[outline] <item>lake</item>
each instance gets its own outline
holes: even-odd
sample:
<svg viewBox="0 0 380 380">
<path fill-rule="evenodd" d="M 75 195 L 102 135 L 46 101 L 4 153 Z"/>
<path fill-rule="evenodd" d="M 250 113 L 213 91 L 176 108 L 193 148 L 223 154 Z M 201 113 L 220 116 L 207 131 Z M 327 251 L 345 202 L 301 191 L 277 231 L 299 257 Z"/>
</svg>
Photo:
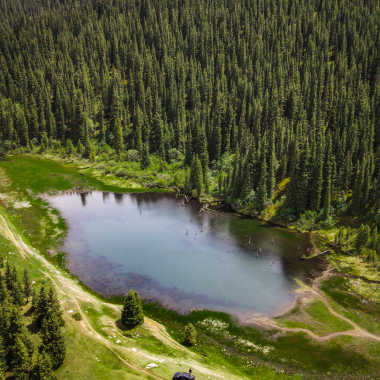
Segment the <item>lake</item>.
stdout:
<svg viewBox="0 0 380 380">
<path fill-rule="evenodd" d="M 231 214 L 208 211 L 199 213 L 202 205 L 196 200 L 183 207 L 184 197 L 177 198 L 173 193 L 116 194 L 95 191 L 84 193 L 68 192 L 47 198 L 68 222 L 69 231 L 60 250 L 67 252 L 66 263 L 71 272 L 92 289 L 105 296 L 119 295 L 136 288 L 144 299 L 160 300 L 164 306 L 184 312 L 193 309 L 206 309 L 223 311 L 238 317 L 242 320 L 258 313 L 273 316 L 291 305 L 296 297 L 295 291 L 298 287 L 295 279 L 305 280 L 318 259 L 304 261 L 299 258 L 312 247 L 308 235 L 291 231 L 249 218 L 245 218 Z"/>
</svg>

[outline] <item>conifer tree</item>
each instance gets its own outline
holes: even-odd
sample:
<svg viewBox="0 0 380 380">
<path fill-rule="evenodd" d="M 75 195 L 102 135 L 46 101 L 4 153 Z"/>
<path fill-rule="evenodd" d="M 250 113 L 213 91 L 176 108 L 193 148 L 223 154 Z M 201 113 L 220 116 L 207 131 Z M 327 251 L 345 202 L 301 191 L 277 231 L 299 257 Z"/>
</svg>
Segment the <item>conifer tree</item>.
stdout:
<svg viewBox="0 0 380 380">
<path fill-rule="evenodd" d="M 0 330 L 0 380 L 5 380 L 5 374 L 7 370 L 6 357 L 6 353 L 5 348 L 3 344 L 3 338 Z M 3 301 L 2 301 L 0 297 L 0 303 L 1 305 Z M 0 315 L 1 317 L 1 313 Z"/>
<path fill-rule="evenodd" d="M 313 176 L 311 194 L 311 209 L 314 211 L 318 211 L 321 203 L 321 197 L 323 181 L 323 164 L 324 166 L 323 157 L 323 149 L 322 140 L 320 136 L 318 140 L 316 159 Z"/>
<path fill-rule="evenodd" d="M 200 161 L 197 155 L 193 158 L 191 169 L 191 181 L 193 185 L 193 188 L 195 188 L 197 192 L 197 195 L 200 196 L 202 192 L 203 186 L 203 175 L 202 166 Z"/>
<path fill-rule="evenodd" d="M 76 148 L 78 154 L 82 154 L 84 150 L 84 147 L 81 141 L 82 140 L 79 140 Z"/>
<path fill-rule="evenodd" d="M 98 120 L 98 143 L 100 144 L 104 144 L 106 140 L 105 128 L 104 117 L 104 111 L 102 102 L 99 106 L 98 111 L 98 116 L 97 114 Z"/>
<path fill-rule="evenodd" d="M 148 143 L 144 143 L 142 149 L 141 167 L 143 169 L 147 169 L 150 165 L 149 147 Z"/>
<path fill-rule="evenodd" d="M 267 192 L 267 186 L 266 188 L 267 180 L 267 171 L 266 160 L 264 157 L 261 172 L 260 180 L 258 185 L 256 197 L 256 204 L 257 208 L 260 212 L 266 207 L 267 197 L 268 199 Z"/>
<path fill-rule="evenodd" d="M 185 328 L 184 333 L 184 341 L 186 345 L 192 346 L 196 344 L 196 339 L 197 335 L 195 327 L 194 328 L 193 324 L 189 323 Z"/>
<path fill-rule="evenodd" d="M 26 269 L 24 270 L 23 283 L 24 287 L 23 288 L 24 297 L 25 297 L 28 304 L 29 300 L 29 299 L 31 295 L 31 286 L 30 277 L 28 272 Z"/>
<path fill-rule="evenodd" d="M 124 148 L 123 140 L 123 136 L 122 127 L 120 119 L 117 119 L 115 123 L 115 133 L 114 146 L 117 156 L 118 154 L 119 158 Z"/>
<path fill-rule="evenodd" d="M 362 224 L 359 229 L 358 232 L 357 236 L 355 240 L 355 247 L 357 251 L 358 252 L 359 252 L 361 248 L 367 248 L 369 242 L 370 234 L 369 226 L 368 225 L 364 225 Z"/>
<path fill-rule="evenodd" d="M 144 318 L 141 299 L 137 291 L 130 290 L 128 293 L 125 300 L 121 316 L 121 322 L 126 328 L 131 329 L 136 327 L 140 325 L 144 322 Z"/>
<path fill-rule="evenodd" d="M 41 328 L 43 320 L 47 313 L 47 303 L 48 303 L 46 291 L 44 287 L 42 286 L 34 302 L 35 306 L 34 319 Z"/>
<path fill-rule="evenodd" d="M 70 138 L 66 140 L 66 144 L 65 153 L 69 156 L 71 156 L 74 150 L 74 147 Z"/>
<path fill-rule="evenodd" d="M 40 352 L 45 351 L 49 355 L 51 359 L 52 367 L 55 371 L 63 362 L 66 354 L 66 349 L 64 343 L 64 339 L 63 335 L 61 331 L 60 323 L 56 315 L 52 314 L 45 316 L 42 322 L 41 329 L 41 336 L 42 344 L 40 348 Z"/>
<path fill-rule="evenodd" d="M 84 140 L 85 142 L 83 156 L 85 158 L 90 158 L 92 152 L 92 148 L 89 136 L 88 127 L 87 125 L 85 128 L 85 135 Z"/>
<path fill-rule="evenodd" d="M 58 322 L 60 326 L 64 326 L 64 321 L 62 317 L 62 312 L 60 308 L 60 304 L 56 293 L 53 287 L 50 287 L 49 292 L 46 298 L 46 303 L 47 315 L 52 316 L 54 316 Z"/>
<path fill-rule="evenodd" d="M 37 360 L 35 365 L 33 369 L 32 379 L 39 380 L 55 380 L 56 378 L 52 369 L 52 365 L 51 360 L 49 355 L 45 352 L 43 345 L 41 351 L 37 356 Z"/>
<path fill-rule="evenodd" d="M 274 132 L 274 128 L 272 128 L 269 144 L 269 159 L 268 163 L 267 184 L 267 196 L 270 200 L 273 196 L 275 185 L 275 172 L 276 160 L 275 149 L 274 138 L 275 140 Z"/>
<path fill-rule="evenodd" d="M 325 195 L 324 200 L 322 216 L 322 220 L 326 220 L 329 216 L 331 200 L 331 184 L 330 175 L 327 179 L 327 183 Z"/>
<path fill-rule="evenodd" d="M 32 360 L 25 344 L 21 338 L 20 335 L 16 335 L 14 345 L 10 348 L 12 361 L 11 364 L 14 370 L 16 379 L 27 379 L 28 377 L 27 373 L 31 370 Z"/>
</svg>

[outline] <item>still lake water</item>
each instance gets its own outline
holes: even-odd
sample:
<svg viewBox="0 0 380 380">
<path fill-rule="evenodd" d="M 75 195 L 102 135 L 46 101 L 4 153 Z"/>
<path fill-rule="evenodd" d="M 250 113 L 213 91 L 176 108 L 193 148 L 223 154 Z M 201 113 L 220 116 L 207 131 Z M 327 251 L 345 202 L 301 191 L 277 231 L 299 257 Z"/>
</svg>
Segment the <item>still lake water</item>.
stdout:
<svg viewBox="0 0 380 380">
<path fill-rule="evenodd" d="M 177 198 L 171 193 L 118 194 L 93 191 L 86 193 L 65 193 L 49 198 L 49 202 L 59 210 L 69 225 L 69 232 L 61 249 L 67 253 L 67 267 L 81 280 L 98 293 L 108 296 L 125 293 L 131 289 L 137 289 L 142 297 L 160 300 L 165 305 L 183 312 L 194 308 L 224 311 L 244 319 L 256 313 L 274 315 L 290 305 L 296 298 L 294 290 L 298 287 L 294 278 L 304 280 L 315 263 L 299 260 L 311 245 L 308 235 L 290 231 L 251 219 L 211 212 L 198 213 L 201 207 L 200 202 L 194 201 L 183 207 L 184 197 Z M 251 238 L 251 245 L 246 245 Z"/>
</svg>

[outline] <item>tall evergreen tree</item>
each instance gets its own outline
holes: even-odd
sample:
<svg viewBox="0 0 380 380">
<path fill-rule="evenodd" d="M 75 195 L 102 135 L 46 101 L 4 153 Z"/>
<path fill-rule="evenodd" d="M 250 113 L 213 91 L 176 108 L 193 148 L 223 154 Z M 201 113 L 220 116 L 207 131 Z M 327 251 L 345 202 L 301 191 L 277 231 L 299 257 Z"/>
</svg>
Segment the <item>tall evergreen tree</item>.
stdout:
<svg viewBox="0 0 380 380">
<path fill-rule="evenodd" d="M 125 300 L 121 316 L 121 322 L 126 328 L 131 329 L 136 327 L 140 325 L 144 322 L 144 318 L 141 300 L 137 291 L 129 291 L 125 299 Z"/>
<path fill-rule="evenodd" d="M 120 157 L 121 154 L 124 149 L 123 136 L 122 126 L 121 123 L 120 119 L 117 119 L 115 123 L 115 132 L 114 147 L 117 155 Z"/>
</svg>

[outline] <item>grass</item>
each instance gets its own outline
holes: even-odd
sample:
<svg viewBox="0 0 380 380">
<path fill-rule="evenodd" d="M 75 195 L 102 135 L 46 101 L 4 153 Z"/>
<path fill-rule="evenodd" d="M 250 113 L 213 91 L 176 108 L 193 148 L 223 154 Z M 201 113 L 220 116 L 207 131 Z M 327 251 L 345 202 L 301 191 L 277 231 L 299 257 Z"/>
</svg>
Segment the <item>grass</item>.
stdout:
<svg viewBox="0 0 380 380">
<path fill-rule="evenodd" d="M 24 155 L 14 155 L 7 161 L 0 161 L 0 165 L 12 179 L 13 186 L 20 189 L 31 189 L 35 194 L 50 193 L 54 193 L 75 188 L 100 190 L 100 191 L 123 192 L 136 192 L 157 191 L 161 189 L 152 189 L 146 188 L 136 183 L 120 180 L 120 178 L 116 181 L 117 177 L 102 175 L 89 165 L 84 165 L 84 162 L 79 162 L 75 165 L 69 161 L 65 160 L 58 162 L 36 155 L 32 158 Z"/>
<path fill-rule="evenodd" d="M 313 299 L 301 300 L 298 302 L 298 306 L 289 313 L 283 316 L 276 318 L 276 321 L 279 325 L 291 328 L 305 328 L 320 336 L 326 335 L 335 332 L 351 330 L 353 327 L 347 322 L 337 317 L 330 312 L 325 303 L 318 299 L 312 298 Z"/>
<path fill-rule="evenodd" d="M 380 305 L 376 302 L 366 300 L 363 302 L 360 294 L 354 293 L 351 284 L 351 279 L 335 276 L 325 281 L 324 281 L 321 287 L 329 301 L 330 305 L 338 312 L 356 323 L 368 331 L 375 334 L 380 334 L 379 316 L 380 314 Z M 357 281 L 364 283 L 361 279 Z"/>
</svg>

